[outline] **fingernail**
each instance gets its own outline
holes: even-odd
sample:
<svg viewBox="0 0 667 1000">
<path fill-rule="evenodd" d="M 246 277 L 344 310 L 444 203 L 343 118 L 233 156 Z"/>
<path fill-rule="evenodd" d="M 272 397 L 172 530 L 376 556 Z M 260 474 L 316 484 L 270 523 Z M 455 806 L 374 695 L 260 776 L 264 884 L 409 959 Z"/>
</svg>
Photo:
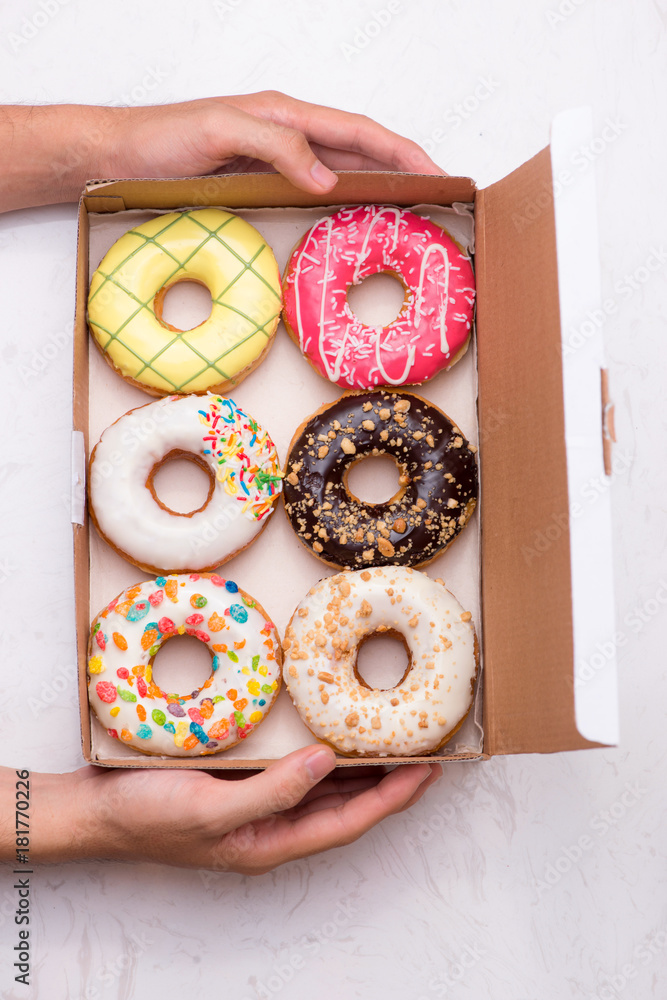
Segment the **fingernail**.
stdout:
<svg viewBox="0 0 667 1000">
<path fill-rule="evenodd" d="M 320 161 L 316 161 L 311 168 L 311 174 L 317 185 L 326 190 L 331 190 L 338 180 L 337 176 Z"/>
<path fill-rule="evenodd" d="M 332 753 L 324 748 L 319 748 L 306 758 L 305 765 L 307 771 L 311 779 L 315 782 L 319 781 L 328 773 L 332 770 L 335 765 L 335 759 Z"/>
</svg>

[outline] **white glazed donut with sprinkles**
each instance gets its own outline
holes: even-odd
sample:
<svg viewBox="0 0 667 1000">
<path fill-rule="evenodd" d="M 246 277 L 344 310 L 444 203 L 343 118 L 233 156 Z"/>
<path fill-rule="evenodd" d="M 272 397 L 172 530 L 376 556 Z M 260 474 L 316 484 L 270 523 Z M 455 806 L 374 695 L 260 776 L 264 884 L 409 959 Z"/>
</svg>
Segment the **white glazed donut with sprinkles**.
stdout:
<svg viewBox="0 0 667 1000">
<path fill-rule="evenodd" d="M 109 603 L 96 617 L 91 628 L 88 664 L 88 689 L 90 706 L 109 734 L 127 745 L 148 754 L 184 757 L 212 754 L 229 749 L 250 735 L 271 710 L 280 686 L 281 647 L 277 630 L 260 605 L 234 582 L 216 574 L 164 575 L 131 587 Z M 186 694 L 165 692 L 151 676 L 154 656 L 167 640 L 185 633 L 202 641 L 212 653 L 212 672 L 201 688 Z"/>
<path fill-rule="evenodd" d="M 297 608 L 284 634 L 284 679 L 288 692 L 304 722 L 317 738 L 342 754 L 360 756 L 412 756 L 433 752 L 447 742 L 461 726 L 471 706 L 478 663 L 478 646 L 471 615 L 443 585 L 422 573 L 406 567 L 390 566 L 344 573 L 317 582 Z M 386 689 L 371 689 L 357 673 L 357 656 L 360 645 L 373 635 L 383 633 L 402 637 L 409 659 L 407 671 L 396 686 Z"/>
<path fill-rule="evenodd" d="M 129 411 L 104 431 L 90 458 L 89 510 L 99 533 L 121 556 L 148 572 L 198 572 L 214 570 L 252 542 L 267 523 L 283 486 L 277 451 L 268 433 L 229 398 L 209 393 L 203 396 L 170 396 Z M 154 491 L 153 476 L 166 461 L 188 457 L 205 470 L 210 478 L 209 495 L 201 508 L 186 515 L 166 508 Z"/>
</svg>

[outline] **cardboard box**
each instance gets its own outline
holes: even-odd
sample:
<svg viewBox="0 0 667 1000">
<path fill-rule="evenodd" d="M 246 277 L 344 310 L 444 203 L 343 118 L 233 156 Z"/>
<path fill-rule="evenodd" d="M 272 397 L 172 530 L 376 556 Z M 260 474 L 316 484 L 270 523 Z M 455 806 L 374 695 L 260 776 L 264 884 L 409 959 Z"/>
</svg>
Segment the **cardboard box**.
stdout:
<svg viewBox="0 0 667 1000">
<path fill-rule="evenodd" d="M 324 210 L 341 205 L 374 202 L 407 207 L 474 205 L 477 290 L 477 350 L 467 355 L 478 389 L 479 455 L 482 491 L 475 530 L 468 524 L 469 563 L 479 544 L 481 619 L 477 616 L 484 664 L 472 723 L 480 732 L 480 745 L 462 752 L 441 751 L 428 760 L 481 759 L 497 754 L 560 751 L 603 745 L 615 740 L 615 656 L 604 649 L 602 665 L 592 657 L 614 632 L 608 483 L 603 454 L 603 414 L 608 428 L 608 400 L 602 401 L 600 330 L 586 337 L 583 348 L 563 353 L 572 324 L 581 323 L 599 295 L 592 172 L 564 180 L 573 146 L 590 126 L 590 117 L 577 111 L 556 121 L 551 145 L 504 179 L 480 191 L 469 178 L 366 172 L 343 172 L 332 195 L 325 199 L 302 193 L 277 174 L 236 174 L 192 179 L 95 181 L 88 184 L 80 202 L 74 352 L 73 508 L 76 618 L 83 753 L 87 761 L 114 766 L 237 768 L 265 766 L 271 759 L 253 757 L 251 748 L 278 708 L 240 750 L 201 758 L 150 757 L 123 747 L 123 755 L 100 751 L 89 712 L 86 688 L 86 658 L 90 620 L 122 587 L 110 584 L 98 606 L 90 606 L 91 540 L 85 512 L 84 459 L 98 438 L 90 439 L 90 398 L 130 390 L 101 360 L 90 343 L 86 320 L 91 224 L 106 219 L 122 224 L 119 232 L 140 222 L 118 214 L 142 210 L 167 211 L 212 205 L 235 211 L 261 209 Z M 588 475 L 602 483 L 595 504 L 577 500 Z M 271 594 L 248 586 L 232 560 L 229 571 L 272 613 Z M 151 399 L 134 388 L 131 403 L 119 407 L 111 419 Z M 325 401 L 341 393 L 310 372 Z M 238 398 L 261 374 L 272 355 L 232 395 Z M 244 395 L 242 404 L 272 431 L 271 419 L 255 412 Z M 147 576 L 131 566 L 125 587 Z M 416 391 L 442 406 L 427 383 Z M 377 758 L 377 763 L 413 762 L 423 758 Z M 452 380 L 465 359 L 438 379 Z M 454 407 L 449 414 L 475 439 Z M 318 217 L 307 213 L 302 232 Z M 318 563 L 314 579 L 330 572 Z M 304 403 L 301 420 L 315 408 Z M 267 542 L 261 537 L 249 553 Z M 293 607 L 312 581 L 305 583 Z"/>
</svg>

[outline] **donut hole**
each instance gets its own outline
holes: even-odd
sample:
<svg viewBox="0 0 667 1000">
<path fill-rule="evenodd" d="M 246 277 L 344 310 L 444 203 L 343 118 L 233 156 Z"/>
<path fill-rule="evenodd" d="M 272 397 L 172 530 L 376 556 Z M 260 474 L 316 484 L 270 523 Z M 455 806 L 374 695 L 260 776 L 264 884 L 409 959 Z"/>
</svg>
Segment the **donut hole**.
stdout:
<svg viewBox="0 0 667 1000">
<path fill-rule="evenodd" d="M 196 280 L 180 280 L 159 290 L 155 298 L 154 305 L 155 314 L 162 325 L 176 332 L 184 332 L 195 328 L 205 322 L 211 315 L 213 303 L 210 291 L 204 284 Z"/>
<path fill-rule="evenodd" d="M 348 492 L 353 499 L 359 502 L 372 505 L 385 504 L 391 501 L 397 501 L 403 494 L 404 488 L 399 479 L 403 471 L 393 456 L 385 454 L 363 456 L 350 465 L 345 476 L 345 485 Z"/>
<path fill-rule="evenodd" d="M 369 689 L 390 690 L 400 685 L 407 675 L 411 667 L 410 653 L 403 635 L 395 630 L 389 630 L 382 632 L 375 632 L 363 638 L 358 647 L 355 673 L 360 683 Z"/>
<path fill-rule="evenodd" d="M 347 302 L 355 317 L 364 325 L 374 327 L 381 326 L 386 327 L 395 321 L 401 312 L 406 299 L 406 288 L 398 276 L 393 272 L 380 272 L 368 276 L 358 283 L 351 285 L 347 293 Z"/>
<path fill-rule="evenodd" d="M 155 683 L 168 694 L 189 695 L 199 691 L 212 673 L 212 654 L 207 645 L 194 637 L 186 634 L 166 638 L 152 661 L 152 676 Z"/>
<path fill-rule="evenodd" d="M 190 516 L 204 509 L 212 497 L 215 483 L 211 470 L 200 456 L 180 451 L 173 451 L 168 454 L 154 467 L 149 476 L 146 485 L 158 505 L 168 512 L 178 516 Z"/>
</svg>

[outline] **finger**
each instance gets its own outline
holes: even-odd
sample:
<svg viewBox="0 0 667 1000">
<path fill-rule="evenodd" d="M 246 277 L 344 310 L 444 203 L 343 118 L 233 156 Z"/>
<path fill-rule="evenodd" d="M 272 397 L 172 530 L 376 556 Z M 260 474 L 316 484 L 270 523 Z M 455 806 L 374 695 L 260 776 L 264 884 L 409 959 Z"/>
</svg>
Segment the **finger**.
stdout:
<svg viewBox="0 0 667 1000">
<path fill-rule="evenodd" d="M 367 778 L 363 784 L 361 782 L 351 789 L 332 790 L 328 793 L 308 800 L 304 799 L 300 804 L 283 814 L 288 820 L 296 820 L 309 814 L 327 809 L 337 808 L 345 804 L 348 800 L 377 785 L 378 779 Z"/>
<path fill-rule="evenodd" d="M 343 791 L 365 786 L 366 779 L 371 779 L 371 782 L 377 784 L 387 772 L 386 768 L 381 765 L 364 765 L 351 768 L 345 768 L 339 767 L 320 782 L 304 796 L 302 803 L 332 791 Z"/>
<path fill-rule="evenodd" d="M 328 167 L 333 170 L 387 170 L 389 165 L 364 154 L 327 146 L 311 141 L 311 147 L 320 160 Z"/>
<path fill-rule="evenodd" d="M 214 157 L 217 148 L 221 165 L 228 161 L 231 156 L 248 156 L 271 164 L 297 187 L 309 192 L 318 193 L 328 192 L 336 185 L 337 176 L 321 162 L 312 150 L 304 134 L 298 129 L 251 115 L 239 109 L 225 108 L 224 116 L 220 114 L 221 109 L 214 105 L 206 118 L 207 136 L 212 148 Z"/>
<path fill-rule="evenodd" d="M 383 778 L 376 786 L 348 799 L 342 806 L 313 812 L 291 822 L 283 817 L 277 817 L 275 822 L 263 829 L 260 836 L 253 837 L 252 856 L 246 860 L 252 870 L 264 871 L 290 860 L 307 856 L 353 842 L 386 817 L 401 810 L 412 798 L 422 781 L 430 777 L 432 768 L 427 764 L 399 767 Z"/>
<path fill-rule="evenodd" d="M 217 782 L 206 806 L 206 814 L 211 827 L 219 834 L 223 834 L 240 826 L 289 809 L 297 805 L 308 791 L 335 767 L 336 759 L 332 749 L 321 745 L 300 749 L 277 761 L 260 773 L 238 782 Z"/>
<path fill-rule="evenodd" d="M 443 773 L 441 764 L 431 764 L 431 773 L 419 786 L 409 801 L 404 805 L 400 811 L 405 811 L 412 807 L 425 793 L 429 787 L 439 780 Z"/>
<path fill-rule="evenodd" d="M 272 121 L 300 131 L 310 140 L 326 146 L 362 153 L 396 170 L 434 174 L 443 174 L 442 170 L 418 144 L 388 129 L 364 115 L 346 112 L 324 106 L 311 104 L 276 92 L 269 91 L 260 94 L 235 96 L 224 100 L 238 107 L 253 107 L 253 113 L 268 118 Z"/>
</svg>

